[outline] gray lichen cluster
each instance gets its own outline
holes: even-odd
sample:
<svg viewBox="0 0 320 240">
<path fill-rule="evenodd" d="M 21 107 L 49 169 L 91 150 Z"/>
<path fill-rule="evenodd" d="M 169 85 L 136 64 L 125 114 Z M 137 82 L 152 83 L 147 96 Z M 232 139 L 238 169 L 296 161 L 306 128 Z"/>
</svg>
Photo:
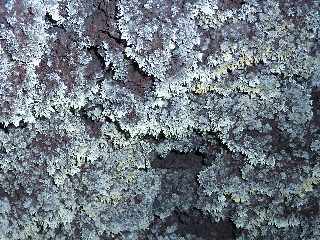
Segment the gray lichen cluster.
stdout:
<svg viewBox="0 0 320 240">
<path fill-rule="evenodd" d="M 316 0 L 50 0 L 0 0 L 0 240 L 51 239 L 220 239 L 320 239 L 320 49 L 319 44 L 320 2 Z"/>
</svg>

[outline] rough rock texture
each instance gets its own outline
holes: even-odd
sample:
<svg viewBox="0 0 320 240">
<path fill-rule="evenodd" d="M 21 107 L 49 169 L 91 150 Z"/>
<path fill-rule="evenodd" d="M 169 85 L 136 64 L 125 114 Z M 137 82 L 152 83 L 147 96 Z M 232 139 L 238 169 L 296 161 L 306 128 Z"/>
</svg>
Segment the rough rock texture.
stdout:
<svg viewBox="0 0 320 240">
<path fill-rule="evenodd" d="M 320 239 L 320 63 L 319 52 L 320 2 L 315 0 L 87 0 L 0 0 L 0 240 L 51 239 L 135 239 L 139 240 L 200 239 L 214 240 L 251 239 Z"/>
</svg>

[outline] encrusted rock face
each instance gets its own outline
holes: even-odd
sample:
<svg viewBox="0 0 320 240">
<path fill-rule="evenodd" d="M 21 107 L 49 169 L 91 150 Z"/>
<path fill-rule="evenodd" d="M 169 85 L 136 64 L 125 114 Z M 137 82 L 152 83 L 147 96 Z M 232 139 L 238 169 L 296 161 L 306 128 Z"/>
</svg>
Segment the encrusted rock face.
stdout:
<svg viewBox="0 0 320 240">
<path fill-rule="evenodd" d="M 242 0 L 43 0 L 0 0 L 0 240 L 51 239 L 147 239 L 218 239 L 315 239 L 320 239 L 320 114 L 319 1 L 315 0 Z"/>
</svg>

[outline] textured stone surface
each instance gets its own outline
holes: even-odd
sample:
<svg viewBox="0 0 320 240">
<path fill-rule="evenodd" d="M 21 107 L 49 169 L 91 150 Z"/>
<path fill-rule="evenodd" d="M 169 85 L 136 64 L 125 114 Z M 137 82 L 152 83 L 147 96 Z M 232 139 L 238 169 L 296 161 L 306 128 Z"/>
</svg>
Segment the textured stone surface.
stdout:
<svg viewBox="0 0 320 240">
<path fill-rule="evenodd" d="M 320 239 L 320 114 L 319 1 L 313 0 L 242 0 L 41 0 L 0 0 L 0 240 L 43 239 L 187 239 L 273 239 Z"/>
</svg>

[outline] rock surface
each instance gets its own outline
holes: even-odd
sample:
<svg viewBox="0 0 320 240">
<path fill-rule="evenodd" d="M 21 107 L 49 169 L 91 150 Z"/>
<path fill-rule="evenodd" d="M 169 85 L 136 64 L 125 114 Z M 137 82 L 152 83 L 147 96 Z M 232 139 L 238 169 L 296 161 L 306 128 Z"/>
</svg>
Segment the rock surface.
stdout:
<svg viewBox="0 0 320 240">
<path fill-rule="evenodd" d="M 320 2 L 315 0 L 100 0 L 0 0 L 0 240 L 47 239 L 138 239 L 182 239 L 224 240 L 265 239 L 320 239 L 320 63 L 319 52 Z"/>
</svg>

